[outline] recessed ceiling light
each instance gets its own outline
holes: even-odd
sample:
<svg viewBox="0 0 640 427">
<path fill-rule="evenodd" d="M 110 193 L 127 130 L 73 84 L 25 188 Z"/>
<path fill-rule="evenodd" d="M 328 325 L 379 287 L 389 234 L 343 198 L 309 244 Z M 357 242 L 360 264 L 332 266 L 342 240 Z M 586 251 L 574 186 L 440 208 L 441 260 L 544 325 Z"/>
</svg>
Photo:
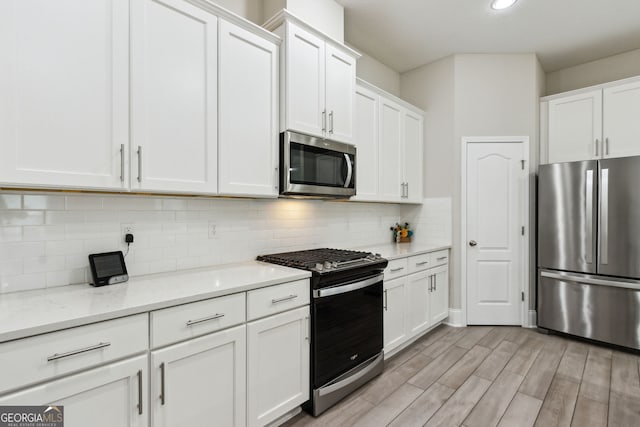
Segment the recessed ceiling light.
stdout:
<svg viewBox="0 0 640 427">
<path fill-rule="evenodd" d="M 515 4 L 517 0 L 493 0 L 491 4 L 492 9 L 496 10 L 500 10 L 508 8 Z"/>
</svg>

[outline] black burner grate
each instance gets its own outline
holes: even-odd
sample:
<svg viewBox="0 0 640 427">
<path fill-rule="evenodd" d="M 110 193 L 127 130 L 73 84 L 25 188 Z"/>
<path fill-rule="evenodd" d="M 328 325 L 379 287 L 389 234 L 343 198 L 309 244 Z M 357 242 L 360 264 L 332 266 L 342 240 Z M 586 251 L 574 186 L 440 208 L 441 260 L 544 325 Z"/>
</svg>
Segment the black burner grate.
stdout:
<svg viewBox="0 0 640 427">
<path fill-rule="evenodd" d="M 366 252 L 347 250 L 324 248 L 320 249 L 306 250 L 258 256 L 256 260 L 297 268 L 309 270 L 313 269 L 317 264 L 322 264 L 326 262 L 336 263 L 364 259 L 371 254 Z"/>
</svg>

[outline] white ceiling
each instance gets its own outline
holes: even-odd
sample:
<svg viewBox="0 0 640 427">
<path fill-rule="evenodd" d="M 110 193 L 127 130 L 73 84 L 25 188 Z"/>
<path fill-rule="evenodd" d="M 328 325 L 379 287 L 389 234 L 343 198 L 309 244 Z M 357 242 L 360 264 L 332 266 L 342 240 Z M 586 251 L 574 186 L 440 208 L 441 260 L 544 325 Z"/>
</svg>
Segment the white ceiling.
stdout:
<svg viewBox="0 0 640 427">
<path fill-rule="evenodd" d="M 335 0 L 345 7 L 345 40 L 399 72 L 403 72 L 456 53 L 537 53 L 543 68 L 549 72 L 635 49 L 640 48 L 640 0 L 520 0 L 510 9 L 496 12 L 489 7 L 490 0 Z"/>
</svg>

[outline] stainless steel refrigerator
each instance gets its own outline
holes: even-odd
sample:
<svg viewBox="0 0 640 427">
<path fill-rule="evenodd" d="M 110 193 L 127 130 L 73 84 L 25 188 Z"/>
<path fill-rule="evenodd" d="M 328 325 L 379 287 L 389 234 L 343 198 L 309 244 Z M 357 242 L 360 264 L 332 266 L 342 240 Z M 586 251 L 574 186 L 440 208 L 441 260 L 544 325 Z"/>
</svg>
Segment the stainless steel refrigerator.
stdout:
<svg viewBox="0 0 640 427">
<path fill-rule="evenodd" d="M 543 165 L 539 167 L 538 194 L 538 273 L 537 310 L 539 327 L 632 348 L 640 349 L 640 157 L 622 158 Z"/>
</svg>

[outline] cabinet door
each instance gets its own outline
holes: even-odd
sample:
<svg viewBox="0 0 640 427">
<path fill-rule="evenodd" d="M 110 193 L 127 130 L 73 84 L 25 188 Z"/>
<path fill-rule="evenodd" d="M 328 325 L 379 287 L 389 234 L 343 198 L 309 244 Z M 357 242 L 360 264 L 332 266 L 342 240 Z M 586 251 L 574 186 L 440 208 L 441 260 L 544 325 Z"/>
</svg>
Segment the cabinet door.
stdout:
<svg viewBox="0 0 640 427">
<path fill-rule="evenodd" d="M 323 137 L 326 126 L 325 95 L 325 41 L 289 22 L 287 24 L 286 42 L 285 81 L 285 128 L 316 136 Z"/>
<path fill-rule="evenodd" d="M 132 170 L 131 187 L 136 190 L 197 193 L 215 193 L 217 189 L 217 78 L 217 18 L 210 14 L 182 0 L 140 0 L 132 3 L 132 141 L 131 148 Z"/>
<path fill-rule="evenodd" d="M 362 87 L 356 87 L 356 101 L 354 142 L 357 148 L 356 163 L 356 196 L 351 199 L 356 200 L 376 200 L 378 196 L 378 121 L 379 107 L 378 102 L 379 98 L 377 94 Z"/>
<path fill-rule="evenodd" d="M 157 427 L 217 425 L 216 426 L 245 426 L 246 360 L 246 326 L 241 326 L 171 346 L 151 353 L 152 374 L 151 378 L 153 426 Z"/>
<path fill-rule="evenodd" d="M 422 173 L 423 157 L 423 118 L 421 115 L 407 111 L 404 115 L 403 142 L 403 147 L 402 152 L 404 163 L 405 201 L 411 203 L 422 203 L 423 196 L 422 191 L 423 177 Z"/>
<path fill-rule="evenodd" d="M 602 90 L 596 90 L 590 92 L 566 97 L 549 101 L 548 163 L 588 160 L 599 158 L 602 154 Z"/>
<path fill-rule="evenodd" d="M 640 81 L 619 86 L 604 89 L 603 94 L 603 135 L 605 139 L 604 154 L 605 158 L 640 155 Z"/>
<path fill-rule="evenodd" d="M 4 0 L 0 4 L 0 76 L 0 185 L 56 188 L 127 189 L 126 158 L 129 141 L 129 2 L 117 0 L 68 0 L 63 2 Z"/>
<path fill-rule="evenodd" d="M 248 400 L 248 426 L 263 426 L 275 420 L 309 399 L 309 365 L 310 361 L 309 344 L 309 306 L 300 308 L 247 324 L 248 350 L 247 356 Z"/>
<path fill-rule="evenodd" d="M 407 337 L 406 330 L 406 301 L 407 277 L 400 278 L 384 282 L 384 352 L 387 354 L 406 341 Z"/>
<path fill-rule="evenodd" d="M 353 143 L 354 125 L 354 101 L 356 74 L 356 60 L 351 56 L 331 44 L 326 44 L 326 100 L 327 122 L 327 138 L 349 143 Z"/>
<path fill-rule="evenodd" d="M 427 329 L 430 325 L 431 320 L 429 311 L 430 305 L 430 279 L 428 271 L 424 271 L 407 276 L 407 315 L 408 317 L 407 332 L 409 336 L 413 336 Z"/>
<path fill-rule="evenodd" d="M 440 267 L 431 269 L 427 273 L 432 277 L 430 299 L 430 313 L 431 319 L 430 326 L 447 318 L 449 314 L 449 288 L 448 265 L 445 265 Z"/>
<path fill-rule="evenodd" d="M 379 194 L 381 201 L 398 202 L 402 200 L 402 188 L 403 178 L 401 146 L 404 109 L 397 103 L 381 97 L 380 99 L 379 132 Z"/>
<path fill-rule="evenodd" d="M 219 193 L 236 195 L 277 196 L 277 147 L 279 135 L 277 119 L 278 97 L 278 49 L 277 45 L 224 20 L 219 21 L 219 139 L 218 143 L 219 163 Z"/>
<path fill-rule="evenodd" d="M 0 405 L 49 405 L 64 406 L 64 427 L 111 427 L 115 426 L 130 427 L 143 427 L 148 425 L 147 405 L 148 399 L 148 388 L 146 383 L 148 362 L 146 354 L 144 355 L 45 383 L 19 392 L 0 397 Z"/>
</svg>

